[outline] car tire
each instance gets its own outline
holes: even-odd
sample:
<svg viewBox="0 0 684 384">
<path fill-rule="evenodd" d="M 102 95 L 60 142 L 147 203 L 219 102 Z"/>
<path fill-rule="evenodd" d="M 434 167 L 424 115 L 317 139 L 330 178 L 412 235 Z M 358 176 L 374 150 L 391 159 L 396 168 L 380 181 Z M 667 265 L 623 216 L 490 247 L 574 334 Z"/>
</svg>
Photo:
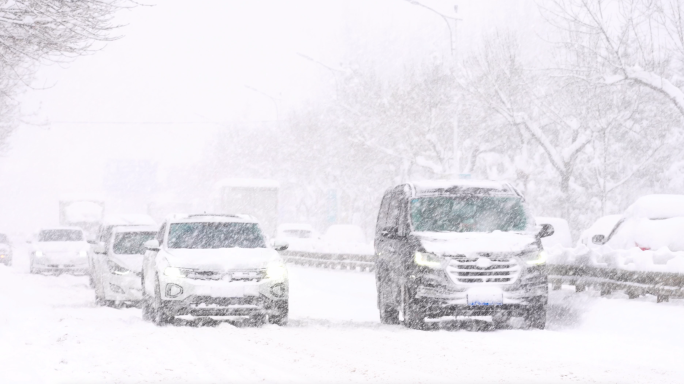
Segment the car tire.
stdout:
<svg viewBox="0 0 684 384">
<path fill-rule="evenodd" d="M 158 279 L 155 283 L 155 292 L 153 309 L 152 314 L 152 319 L 155 325 L 160 326 L 166 325 L 172 321 L 173 317 L 168 315 L 164 307 L 163 301 L 161 297 L 161 291 Z"/>
<path fill-rule="evenodd" d="M 547 316 L 546 305 L 534 305 L 527 309 L 525 319 L 527 323 L 530 328 L 539 329 L 545 329 Z"/>
<path fill-rule="evenodd" d="M 268 316 L 268 323 L 283 326 L 287 325 L 289 317 L 289 300 L 284 300 L 286 301 L 281 301 L 275 302 L 274 306 L 277 313 Z"/>
<path fill-rule="evenodd" d="M 381 280 L 377 284 L 378 289 L 377 296 L 380 320 L 382 324 L 399 324 L 399 310 L 395 300 L 391 300 L 391 292 L 388 285 Z"/>
<path fill-rule="evenodd" d="M 419 330 L 424 330 L 428 329 L 428 325 L 425 321 L 425 314 L 419 306 L 414 294 L 410 288 L 403 284 L 400 291 L 400 308 L 399 310 L 403 318 L 402 324 L 409 328 Z"/>
</svg>

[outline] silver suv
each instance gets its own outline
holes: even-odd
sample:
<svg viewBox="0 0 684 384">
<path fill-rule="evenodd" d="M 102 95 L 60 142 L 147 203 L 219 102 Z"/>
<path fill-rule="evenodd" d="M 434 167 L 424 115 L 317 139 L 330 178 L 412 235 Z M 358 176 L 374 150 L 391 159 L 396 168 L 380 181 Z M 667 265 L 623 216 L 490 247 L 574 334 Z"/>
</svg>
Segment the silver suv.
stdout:
<svg viewBox="0 0 684 384">
<path fill-rule="evenodd" d="M 281 325 L 287 324 L 289 290 L 287 269 L 277 251 L 287 249 L 287 244 L 276 244 L 276 248 L 269 247 L 257 221 L 249 216 L 239 215 L 211 215 L 203 214 L 168 220 L 161 227 L 156 239 L 148 241 L 145 245 L 147 249 L 143 262 L 143 318 L 159 325 L 170 322 L 177 316 L 190 315 L 196 317 L 230 316 L 247 318 L 257 324 L 268 322 Z"/>
</svg>

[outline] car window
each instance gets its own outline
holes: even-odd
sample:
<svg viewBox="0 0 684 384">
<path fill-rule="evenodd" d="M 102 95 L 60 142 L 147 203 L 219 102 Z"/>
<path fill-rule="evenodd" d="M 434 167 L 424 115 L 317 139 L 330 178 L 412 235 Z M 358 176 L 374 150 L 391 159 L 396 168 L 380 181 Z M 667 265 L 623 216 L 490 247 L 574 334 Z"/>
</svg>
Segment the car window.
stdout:
<svg viewBox="0 0 684 384">
<path fill-rule="evenodd" d="M 59 229 L 53 230 L 43 230 L 39 232 L 38 241 L 40 242 L 63 241 L 83 241 L 83 232 L 79 230 Z"/>
<path fill-rule="evenodd" d="M 389 206 L 391 199 L 392 193 L 386 193 L 383 198 L 381 204 L 379 211 L 378 216 L 376 227 L 376 232 L 379 232 L 388 226 L 387 223 Z"/>
<path fill-rule="evenodd" d="M 114 254 L 144 254 L 145 250 L 144 243 L 152 239 L 154 239 L 157 234 L 156 232 L 125 232 L 121 233 L 117 233 L 114 237 L 113 250 Z"/>
<path fill-rule="evenodd" d="M 254 223 L 214 222 L 198 222 L 196 223 L 174 223 L 170 225 L 167 246 L 168 248 L 199 249 L 236 248 L 265 248 L 266 246 L 263 235 L 258 225 Z"/>
</svg>

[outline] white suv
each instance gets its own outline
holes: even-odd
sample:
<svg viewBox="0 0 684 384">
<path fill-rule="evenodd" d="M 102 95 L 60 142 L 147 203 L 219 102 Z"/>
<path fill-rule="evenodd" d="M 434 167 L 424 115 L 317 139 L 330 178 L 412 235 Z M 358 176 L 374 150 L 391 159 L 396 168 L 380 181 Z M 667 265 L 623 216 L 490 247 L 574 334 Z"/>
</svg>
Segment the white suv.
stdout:
<svg viewBox="0 0 684 384">
<path fill-rule="evenodd" d="M 172 321 L 175 316 L 189 315 L 194 316 L 232 316 L 247 317 L 257 324 L 262 324 L 267 320 L 271 323 L 282 325 L 287 324 L 289 291 L 287 271 L 277 251 L 287 249 L 287 243 L 275 244 L 275 249 L 267 246 L 265 238 L 257 221 L 250 217 L 242 215 L 211 215 L 203 214 L 168 220 L 162 225 L 156 239 L 148 241 L 145 245 L 147 249 L 143 262 L 143 318 L 159 325 Z"/>
</svg>

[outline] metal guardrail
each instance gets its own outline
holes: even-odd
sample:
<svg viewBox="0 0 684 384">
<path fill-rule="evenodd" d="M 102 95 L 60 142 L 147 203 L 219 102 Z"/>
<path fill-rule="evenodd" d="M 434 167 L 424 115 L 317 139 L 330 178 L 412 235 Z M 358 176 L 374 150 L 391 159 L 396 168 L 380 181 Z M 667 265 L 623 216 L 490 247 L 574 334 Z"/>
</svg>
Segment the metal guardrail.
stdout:
<svg viewBox="0 0 684 384">
<path fill-rule="evenodd" d="M 657 302 L 669 301 L 669 298 L 684 298 L 684 274 L 660 272 L 632 271 L 618 269 L 576 265 L 548 265 L 549 282 L 555 290 L 560 289 L 562 284 L 574 285 L 577 292 L 585 291 L 587 287 L 593 287 L 599 290 L 601 295 L 607 295 L 617 290 L 624 290 L 630 299 L 646 294 L 657 296 Z M 369 255 L 296 251 L 289 250 L 281 252 L 281 255 L 287 263 L 318 268 L 353 270 L 372 273 L 375 269 L 375 255 Z"/>
<path fill-rule="evenodd" d="M 285 262 L 293 264 L 320 268 L 337 269 L 353 270 L 365 272 L 371 272 L 375 270 L 375 255 L 350 254 L 336 253 L 329 253 L 309 252 L 288 250 L 280 252 Z"/>
<path fill-rule="evenodd" d="M 548 265 L 549 281 L 555 290 L 560 289 L 562 284 L 574 285 L 577 292 L 583 291 L 588 287 L 594 287 L 600 290 L 601 295 L 607 295 L 616 290 L 624 290 L 631 300 L 645 294 L 650 294 L 656 296 L 658 302 L 665 302 L 672 298 L 684 298 L 684 274 L 661 272 L 633 271 L 609 268 L 586 266 L 562 265 Z"/>
</svg>

